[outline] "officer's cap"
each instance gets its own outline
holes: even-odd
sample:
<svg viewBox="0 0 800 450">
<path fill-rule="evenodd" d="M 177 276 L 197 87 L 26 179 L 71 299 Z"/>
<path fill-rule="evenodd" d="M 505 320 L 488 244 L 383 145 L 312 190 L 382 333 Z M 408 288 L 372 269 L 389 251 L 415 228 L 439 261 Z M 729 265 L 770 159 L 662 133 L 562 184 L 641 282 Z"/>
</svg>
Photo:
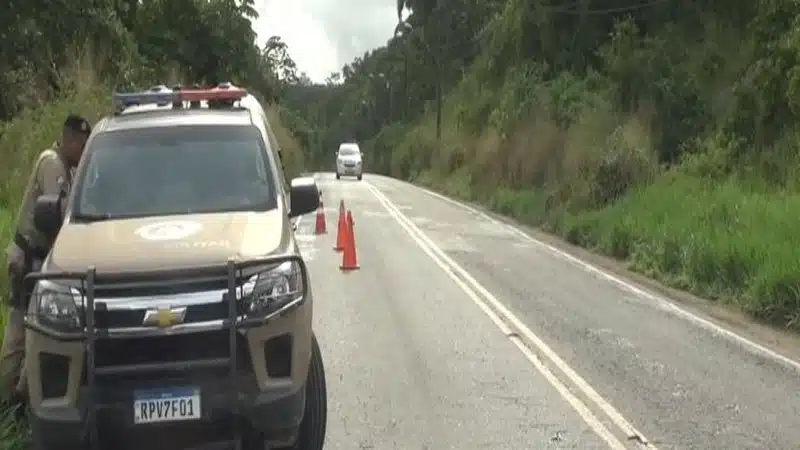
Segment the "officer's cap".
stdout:
<svg viewBox="0 0 800 450">
<path fill-rule="evenodd" d="M 69 114 L 64 123 L 64 127 L 73 131 L 77 133 L 83 134 L 88 136 L 91 132 L 91 127 L 88 121 L 83 117 L 79 115 L 73 114 Z"/>
</svg>

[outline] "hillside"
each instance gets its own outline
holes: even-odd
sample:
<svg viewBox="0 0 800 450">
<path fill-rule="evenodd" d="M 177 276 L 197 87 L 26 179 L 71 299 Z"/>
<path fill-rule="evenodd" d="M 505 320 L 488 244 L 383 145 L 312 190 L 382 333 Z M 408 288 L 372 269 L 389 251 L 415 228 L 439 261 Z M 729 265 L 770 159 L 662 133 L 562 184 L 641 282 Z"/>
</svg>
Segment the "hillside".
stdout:
<svg viewBox="0 0 800 450">
<path fill-rule="evenodd" d="M 798 4 L 787 0 L 740 3 L 706 0 L 695 2 L 656 0 L 587 0 L 553 3 L 540 0 L 399 0 L 398 7 L 411 9 L 387 45 L 362 56 L 331 77 L 327 86 L 298 86 L 287 93 L 287 120 L 300 140 L 311 148 L 315 164 L 329 170 L 331 152 L 341 140 L 357 139 L 364 143 L 367 167 L 471 200 L 559 235 L 576 244 L 628 261 L 633 269 L 675 286 L 738 308 L 763 321 L 800 331 L 800 273 L 793 245 L 800 240 L 798 157 L 798 90 L 800 86 Z"/>
<path fill-rule="evenodd" d="M 58 138 L 64 118 L 70 112 L 82 113 L 93 121 L 110 111 L 113 90 L 145 89 L 157 84 L 203 84 L 229 80 L 247 87 L 272 106 L 268 110 L 290 172 L 302 172 L 304 155 L 291 133 L 279 123 L 276 103 L 287 83 L 295 82 L 294 64 L 287 56 L 286 45 L 274 37 L 261 49 L 254 44 L 256 36 L 249 21 L 257 16 L 252 0 L 238 1 L 220 0 L 92 1 L 78 8 L 66 2 L 48 2 L 33 0 L 28 2 L 12 2 L 0 16 L 0 90 L 0 241 L 5 262 L 5 248 L 12 238 L 15 215 L 34 158 Z M 12 419 L 10 411 L 0 411 L 0 450 L 27 449 L 23 431 Z M 0 274 L 0 298 L 8 293 L 4 269 Z"/>
</svg>

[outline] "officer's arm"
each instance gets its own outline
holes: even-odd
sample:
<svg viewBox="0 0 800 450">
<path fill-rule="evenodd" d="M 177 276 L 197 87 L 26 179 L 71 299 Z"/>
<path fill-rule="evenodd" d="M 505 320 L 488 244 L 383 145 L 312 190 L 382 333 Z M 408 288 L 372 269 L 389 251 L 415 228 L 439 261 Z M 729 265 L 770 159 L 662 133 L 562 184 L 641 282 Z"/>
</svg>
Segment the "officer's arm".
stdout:
<svg viewBox="0 0 800 450">
<path fill-rule="evenodd" d="M 40 160 L 37 170 L 37 180 L 40 188 L 43 195 L 59 195 L 65 178 L 64 167 L 62 163 L 57 156 L 46 156 Z"/>
</svg>

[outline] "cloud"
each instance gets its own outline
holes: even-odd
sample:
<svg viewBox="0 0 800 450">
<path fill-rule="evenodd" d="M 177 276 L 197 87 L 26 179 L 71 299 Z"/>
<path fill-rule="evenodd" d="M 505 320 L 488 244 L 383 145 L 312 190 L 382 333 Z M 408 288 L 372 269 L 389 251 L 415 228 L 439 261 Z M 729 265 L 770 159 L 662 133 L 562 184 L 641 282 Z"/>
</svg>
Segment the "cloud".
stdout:
<svg viewBox="0 0 800 450">
<path fill-rule="evenodd" d="M 263 44 L 270 36 L 278 35 L 287 43 L 291 55 L 300 70 L 306 72 L 313 81 L 322 82 L 332 72 L 340 71 L 343 65 L 362 55 L 365 51 L 384 45 L 391 35 L 396 24 L 396 0 L 348 0 L 344 2 L 329 0 L 256 0 L 255 4 L 260 16 L 254 24 L 254 29 L 258 34 L 259 44 Z"/>
</svg>

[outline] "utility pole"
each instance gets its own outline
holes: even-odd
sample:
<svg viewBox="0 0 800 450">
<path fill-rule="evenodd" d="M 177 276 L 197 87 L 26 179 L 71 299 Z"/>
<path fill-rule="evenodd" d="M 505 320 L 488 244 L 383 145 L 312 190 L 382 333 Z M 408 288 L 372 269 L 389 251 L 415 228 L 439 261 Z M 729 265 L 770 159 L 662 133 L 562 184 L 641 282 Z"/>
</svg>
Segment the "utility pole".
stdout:
<svg viewBox="0 0 800 450">
<path fill-rule="evenodd" d="M 388 123 L 391 123 L 394 119 L 393 98 L 394 87 L 392 83 L 387 79 L 386 85 L 388 100 Z"/>
<path fill-rule="evenodd" d="M 434 27 L 434 50 L 423 39 L 423 43 L 426 48 L 428 54 L 433 63 L 435 71 L 435 98 L 436 120 L 436 137 L 437 141 L 441 141 L 442 114 L 443 98 L 442 87 L 444 71 L 441 63 L 443 55 L 441 26 Z M 441 10 L 444 5 L 443 0 L 437 0 L 431 16 L 428 20 L 436 21 Z"/>
<path fill-rule="evenodd" d="M 408 116 L 409 102 L 408 77 L 408 56 L 409 50 L 408 39 L 406 41 L 404 56 L 403 81 L 403 99 L 402 120 L 405 122 Z"/>
</svg>

